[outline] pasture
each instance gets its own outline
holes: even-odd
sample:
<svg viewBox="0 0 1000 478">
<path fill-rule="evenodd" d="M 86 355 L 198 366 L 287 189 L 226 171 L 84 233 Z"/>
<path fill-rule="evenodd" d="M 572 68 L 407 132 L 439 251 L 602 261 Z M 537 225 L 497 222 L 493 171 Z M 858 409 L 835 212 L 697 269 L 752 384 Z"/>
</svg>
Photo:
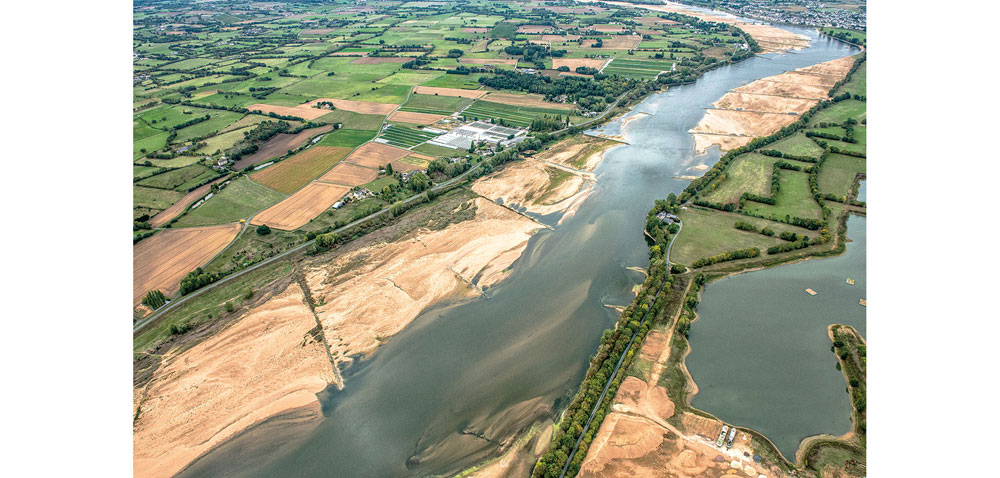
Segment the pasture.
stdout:
<svg viewBox="0 0 1000 478">
<path fill-rule="evenodd" d="M 174 227 L 184 227 L 212 225 L 229 223 L 248 218 L 257 212 L 281 201 L 285 196 L 252 181 L 245 176 L 232 181 L 220 191 L 196 208 L 190 210 L 175 222 Z"/>
</svg>

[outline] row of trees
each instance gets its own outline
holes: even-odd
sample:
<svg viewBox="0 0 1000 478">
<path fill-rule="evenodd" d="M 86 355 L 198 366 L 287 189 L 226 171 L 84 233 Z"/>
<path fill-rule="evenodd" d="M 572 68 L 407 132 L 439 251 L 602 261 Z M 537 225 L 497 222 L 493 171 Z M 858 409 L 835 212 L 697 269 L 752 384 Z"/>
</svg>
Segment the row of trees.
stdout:
<svg viewBox="0 0 1000 478">
<path fill-rule="evenodd" d="M 760 249 L 755 247 L 751 248 L 748 248 L 724 252 L 716 255 L 703 258 L 696 260 L 692 265 L 693 268 L 699 268 L 718 263 L 742 259 L 758 257 L 760 256 Z"/>
</svg>

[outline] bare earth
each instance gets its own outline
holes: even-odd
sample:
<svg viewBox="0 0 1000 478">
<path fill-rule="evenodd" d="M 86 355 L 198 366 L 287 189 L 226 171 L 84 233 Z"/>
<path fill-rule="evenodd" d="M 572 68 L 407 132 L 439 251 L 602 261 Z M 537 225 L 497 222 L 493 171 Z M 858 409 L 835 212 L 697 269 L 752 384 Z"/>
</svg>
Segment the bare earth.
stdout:
<svg viewBox="0 0 1000 478">
<path fill-rule="evenodd" d="M 377 142 L 368 142 L 359 147 L 351 154 L 344 161 L 372 168 L 377 168 L 386 164 L 392 161 L 397 161 L 410 154 L 410 151 L 385 144 Z M 394 167 L 397 165 L 393 162 Z"/>
<path fill-rule="evenodd" d="M 554 69 L 557 69 L 561 66 L 569 67 L 571 71 L 581 66 L 599 69 L 608 61 L 604 59 L 592 59 L 576 58 L 572 59 L 562 58 L 553 58 L 552 60 Z"/>
<path fill-rule="evenodd" d="M 248 313 L 222 332 L 180 353 L 169 352 L 144 390 L 139 390 L 141 411 L 133 426 L 134 474 L 138 477 L 169 477 L 177 473 L 202 454 L 246 429 L 268 418 L 293 409 L 306 409 L 317 417 L 322 415 L 316 394 L 338 379 L 324 346 L 308 333 L 317 325 L 299 286 L 293 283 L 283 292 Z"/>
<path fill-rule="evenodd" d="M 241 227 L 238 223 L 224 225 L 164 230 L 136 244 L 133 249 L 133 293 L 134 305 L 138 305 L 148 291 L 158 289 L 169 297 L 179 290 L 180 281 L 186 274 L 203 265 L 222 250 L 235 238 Z"/>
<path fill-rule="evenodd" d="M 411 123 L 421 125 L 427 125 L 435 123 L 447 117 L 448 116 L 442 115 L 413 112 L 395 111 L 388 116 L 388 121 Z"/>
<path fill-rule="evenodd" d="M 804 113 L 821 100 L 828 98 L 829 89 L 838 81 L 846 76 L 854 61 L 853 57 L 845 57 L 760 79 L 728 92 L 712 105 L 717 109 L 708 109 L 704 117 L 691 132 L 694 136 L 696 153 L 701 155 L 712 145 L 718 145 L 723 152 L 747 144 L 753 137 L 769 135 L 796 121 L 800 114 Z"/>
<path fill-rule="evenodd" d="M 553 174 L 558 170 L 539 161 L 528 159 L 505 166 L 499 171 L 476 182 L 472 187 L 472 191 L 494 200 L 500 199 L 505 204 L 525 207 L 528 212 L 544 215 L 555 213 L 567 212 L 570 207 L 578 205 L 589 191 L 590 187 L 584 188 L 586 181 L 582 175 L 573 174 L 554 187 L 551 187 Z"/>
<path fill-rule="evenodd" d="M 316 310 L 336 362 L 351 362 L 351 355 L 372 353 L 387 338 L 401 331 L 425 308 L 441 300 L 476 296 L 482 287 L 495 284 L 507 276 L 509 266 L 520 256 L 532 234 L 542 226 L 517 214 L 481 198 L 474 199 L 476 210 L 474 219 L 450 225 L 441 230 L 419 230 L 395 242 L 372 245 L 330 260 L 318 260 L 305 266 L 304 275 L 317 305 Z"/>
<path fill-rule="evenodd" d="M 481 90 L 472 90 L 440 87 L 416 86 L 413 92 L 419 94 L 439 95 L 444 96 L 454 96 L 470 98 L 478 98 L 486 94 L 488 92 Z"/>
<path fill-rule="evenodd" d="M 377 177 L 378 171 L 374 169 L 345 162 L 341 162 L 335 166 L 321 177 L 316 180 L 319 181 L 350 186 L 360 185 L 373 180 Z"/>
<path fill-rule="evenodd" d="M 538 160 L 562 165 L 584 171 L 593 171 L 601 161 L 606 150 L 622 143 L 582 135 L 569 138 L 557 143 L 550 148 L 536 154 L 534 158 Z"/>
<path fill-rule="evenodd" d="M 371 114 L 384 115 L 388 114 L 398 107 L 398 104 L 367 102 L 363 101 L 345 100 L 329 98 L 322 98 L 305 103 L 296 108 L 308 108 L 323 112 L 325 114 L 330 112 L 330 110 L 312 107 L 321 101 L 333 103 L 332 104 L 338 109 L 364 114 Z"/>
<path fill-rule="evenodd" d="M 313 181 L 289 197 L 259 213 L 251 220 L 251 224 L 256 225 L 266 224 L 270 227 L 283 230 L 294 230 L 306 224 L 340 199 L 351 188 L 343 186 L 317 181 Z"/>
<path fill-rule="evenodd" d="M 555 109 L 571 110 L 575 108 L 573 104 L 558 103 L 545 101 L 543 96 L 538 94 L 519 94 L 492 92 L 482 98 L 485 101 L 493 102 L 511 105 L 537 107 Z"/>
<path fill-rule="evenodd" d="M 504 64 L 505 65 L 516 65 L 517 59 L 515 58 L 460 58 L 459 62 L 463 64 L 496 65 Z"/>
</svg>

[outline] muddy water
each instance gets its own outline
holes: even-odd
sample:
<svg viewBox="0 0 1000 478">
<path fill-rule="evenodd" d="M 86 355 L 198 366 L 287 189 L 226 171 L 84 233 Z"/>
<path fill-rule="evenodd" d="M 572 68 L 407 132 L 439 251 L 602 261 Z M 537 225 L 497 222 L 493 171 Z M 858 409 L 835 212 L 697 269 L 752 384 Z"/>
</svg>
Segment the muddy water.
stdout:
<svg viewBox="0 0 1000 478">
<path fill-rule="evenodd" d="M 839 323 L 851 325 L 865 336 L 865 309 L 858 302 L 866 293 L 866 218 L 853 216 L 848 219 L 848 245 L 844 254 L 836 257 L 809 261 L 735 276 L 707 286 L 698 309 L 699 318 L 693 326 L 690 338 L 692 350 L 685 363 L 700 390 L 691 403 L 729 423 L 754 428 L 772 440 L 786 458 L 792 459 L 801 440 L 808 436 L 823 433 L 839 435 L 850 431 L 850 401 L 827 334 L 828 324 Z M 818 295 L 807 295 L 805 288 L 812 288 Z M 846 283 L 847 278 L 855 279 L 853 286 Z"/>
<path fill-rule="evenodd" d="M 641 233 L 645 215 L 656 199 L 682 190 L 688 183 L 671 177 L 699 173 L 690 167 L 718 160 L 718 152 L 695 158 L 690 130 L 702 118 L 705 108 L 729 90 L 763 77 L 855 53 L 839 42 L 818 38 L 814 31 L 801 30 L 815 40 L 810 48 L 793 54 L 767 55 L 710 72 L 696 83 L 651 96 L 634 109 L 650 115 L 629 123 L 625 133 L 631 144 L 611 149 L 598 169 L 595 190 L 574 215 L 553 230 L 543 230 L 533 238 L 508 279 L 489 291 L 488 298 L 426 310 L 410 327 L 388 341 L 372 357 L 346 371 L 346 389 L 322 394 L 325 418 L 317 428 L 279 447 L 268 433 L 249 431 L 194 463 L 183 476 L 304 476 L 387 477 L 449 474 L 479 462 L 497 452 L 501 441 L 535 421 L 556 414 L 581 381 L 590 355 L 594 353 L 602 331 L 614 323 L 617 313 L 606 306 L 630 303 L 632 286 L 643 278 L 626 267 L 647 265 L 647 248 Z M 603 129 L 614 133 L 621 120 Z"/>
</svg>

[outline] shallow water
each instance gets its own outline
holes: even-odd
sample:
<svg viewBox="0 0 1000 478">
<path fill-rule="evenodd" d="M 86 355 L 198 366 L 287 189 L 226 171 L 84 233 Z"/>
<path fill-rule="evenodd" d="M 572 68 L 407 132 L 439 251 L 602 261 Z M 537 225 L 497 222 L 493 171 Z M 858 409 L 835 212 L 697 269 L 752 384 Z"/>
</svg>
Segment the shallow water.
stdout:
<svg viewBox="0 0 1000 478">
<path fill-rule="evenodd" d="M 821 433 L 838 435 L 850 432 L 850 402 L 842 372 L 836 369 L 837 359 L 830 349 L 827 326 L 834 323 L 850 324 L 865 336 L 866 309 L 858 304 L 866 291 L 866 218 L 852 215 L 848 220 L 848 245 L 844 254 L 830 258 L 812 260 L 734 276 L 706 286 L 699 309 L 699 319 L 693 324 L 690 339 L 692 350 L 685 363 L 700 390 L 691 402 L 694 407 L 710 412 L 728 423 L 753 428 L 772 440 L 786 458 L 792 459 L 802 438 Z M 805 288 L 812 288 L 818 295 L 807 295 Z M 856 280 L 853 286 L 846 283 L 847 277 Z"/>
<path fill-rule="evenodd" d="M 632 286 L 642 281 L 642 275 L 625 267 L 647 265 L 647 246 L 642 235 L 645 217 L 654 200 L 681 191 L 689 183 L 672 177 L 692 173 L 691 166 L 716 162 L 718 151 L 696 158 L 689 130 L 695 126 L 708 106 L 728 90 L 766 76 L 852 54 L 857 50 L 836 41 L 818 38 L 814 30 L 796 29 L 814 39 L 811 47 L 796 53 L 765 55 L 709 72 L 697 82 L 651 96 L 634 108 L 651 115 L 631 122 L 625 130 L 631 144 L 611 149 L 597 170 L 595 190 L 574 215 L 552 230 L 542 230 L 531 241 L 509 278 L 488 292 L 489 298 L 433 308 L 421 314 L 412 325 L 391 339 L 370 358 L 345 371 L 346 389 L 321 393 L 325 418 L 315 429 L 277 448 L 269 433 L 250 431 L 196 461 L 182 476 L 424 476 L 453 473 L 483 460 L 499 450 L 496 442 L 542 418 L 553 418 L 578 386 L 603 330 L 613 325 L 618 314 L 606 306 L 629 304 Z M 614 130 L 621 119 L 601 130 Z"/>
</svg>

